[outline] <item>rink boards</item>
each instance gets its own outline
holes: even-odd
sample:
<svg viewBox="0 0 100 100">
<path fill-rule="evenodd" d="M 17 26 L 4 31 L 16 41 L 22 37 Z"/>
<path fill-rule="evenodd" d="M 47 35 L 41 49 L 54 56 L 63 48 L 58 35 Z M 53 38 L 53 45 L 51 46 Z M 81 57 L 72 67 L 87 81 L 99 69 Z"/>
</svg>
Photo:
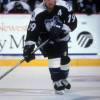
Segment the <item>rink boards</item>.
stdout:
<svg viewBox="0 0 100 100">
<path fill-rule="evenodd" d="M 91 67 L 92 66 L 100 67 L 100 59 L 72 59 L 70 63 L 71 67 L 75 67 L 73 66 L 77 67 L 84 66 L 85 67 L 86 66 L 90 67 L 89 66 Z M 28 63 L 25 62 L 21 64 L 21 66 L 28 67 L 28 66 L 37 67 L 35 66 L 39 67 L 37 66 L 46 67 L 48 66 L 48 60 L 44 59 L 46 60 L 40 59 L 41 60 L 37 59 L 39 60 L 34 60 Z M 13 66 L 17 64 L 20 60 L 13 60 L 9 59 L 11 60 L 0 60 L 0 66 Z"/>
<path fill-rule="evenodd" d="M 95 14 L 90 16 L 84 15 L 76 15 L 78 20 L 78 24 L 77 29 L 73 32 L 70 33 L 71 39 L 68 44 L 69 50 L 69 55 L 71 58 L 71 63 L 70 63 L 72 67 L 77 66 L 77 67 L 82 66 L 100 66 L 100 42 L 99 40 L 100 36 L 99 32 L 100 20 L 100 15 Z M 0 66 L 13 66 L 21 60 L 19 59 L 23 59 L 22 56 L 23 49 L 24 45 L 24 41 L 26 37 L 27 27 L 30 20 L 30 15 L 12 15 L 14 14 L 6 15 L 2 15 L 1 13 L 0 18 Z M 29 63 L 22 63 L 21 67 L 22 66 L 47 66 L 48 64 L 48 60 L 40 57 L 41 55 L 40 51 L 38 51 L 35 53 L 39 55 L 37 59 Z"/>
</svg>

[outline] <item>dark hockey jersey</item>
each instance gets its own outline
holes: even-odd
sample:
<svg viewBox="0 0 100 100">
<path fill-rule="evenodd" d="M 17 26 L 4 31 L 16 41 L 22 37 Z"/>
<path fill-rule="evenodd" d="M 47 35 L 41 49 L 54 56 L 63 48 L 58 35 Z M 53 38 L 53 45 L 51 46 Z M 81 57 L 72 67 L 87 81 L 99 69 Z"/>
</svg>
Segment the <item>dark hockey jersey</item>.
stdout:
<svg viewBox="0 0 100 100">
<path fill-rule="evenodd" d="M 73 9 L 71 9 L 66 6 L 66 7 L 58 5 L 55 5 L 54 10 L 53 8 L 52 12 L 48 12 L 45 6 L 41 5 L 43 6 L 36 8 L 33 12 L 29 25 L 27 30 L 27 34 L 26 41 L 32 41 L 37 42 L 39 39 L 43 41 L 47 40 L 49 32 L 47 31 L 51 28 L 49 27 L 52 27 L 52 23 L 57 19 L 58 19 L 69 27 L 71 30 L 72 32 L 77 26 L 77 19 L 72 10 Z M 69 38 L 67 37 L 69 36 L 65 37 L 65 38 Z"/>
</svg>

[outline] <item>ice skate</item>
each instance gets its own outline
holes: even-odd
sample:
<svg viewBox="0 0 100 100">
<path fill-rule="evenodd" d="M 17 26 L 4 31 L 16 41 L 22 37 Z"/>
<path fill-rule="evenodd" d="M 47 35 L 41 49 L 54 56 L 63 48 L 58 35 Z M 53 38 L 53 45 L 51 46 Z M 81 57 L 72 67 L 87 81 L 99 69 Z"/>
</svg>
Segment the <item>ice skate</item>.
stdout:
<svg viewBox="0 0 100 100">
<path fill-rule="evenodd" d="M 62 79 L 61 82 L 65 87 L 66 89 L 70 89 L 71 87 L 71 85 L 66 79 Z"/>
<path fill-rule="evenodd" d="M 65 91 L 65 86 L 60 82 L 62 81 L 56 81 L 55 83 L 54 81 L 54 86 L 55 92 L 56 94 L 63 95 Z"/>
</svg>

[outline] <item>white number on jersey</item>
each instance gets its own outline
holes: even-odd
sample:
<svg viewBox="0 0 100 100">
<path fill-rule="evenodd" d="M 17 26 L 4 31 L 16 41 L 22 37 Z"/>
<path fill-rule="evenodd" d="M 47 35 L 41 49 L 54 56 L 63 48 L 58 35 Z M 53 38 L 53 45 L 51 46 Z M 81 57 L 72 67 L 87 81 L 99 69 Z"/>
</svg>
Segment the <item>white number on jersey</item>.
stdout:
<svg viewBox="0 0 100 100">
<path fill-rule="evenodd" d="M 34 31 L 35 27 L 36 29 L 36 24 L 34 23 L 30 23 L 29 28 L 28 26 L 28 31 L 32 31 L 30 32 Z"/>
<path fill-rule="evenodd" d="M 75 16 L 71 14 L 68 16 L 68 23 L 76 21 L 75 20 Z"/>
</svg>

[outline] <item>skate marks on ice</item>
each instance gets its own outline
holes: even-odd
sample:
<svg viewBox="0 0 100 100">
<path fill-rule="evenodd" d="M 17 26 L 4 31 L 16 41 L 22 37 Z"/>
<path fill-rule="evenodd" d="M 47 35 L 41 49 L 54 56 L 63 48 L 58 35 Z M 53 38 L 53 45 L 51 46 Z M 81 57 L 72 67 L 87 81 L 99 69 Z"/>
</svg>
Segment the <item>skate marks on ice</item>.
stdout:
<svg viewBox="0 0 100 100">
<path fill-rule="evenodd" d="M 92 95 L 91 93 L 87 95 L 88 94 L 84 94 L 81 92 L 84 92 L 87 90 L 80 88 L 80 90 L 75 91 L 77 90 L 72 90 L 68 91 L 68 89 L 64 95 L 57 95 L 56 93 L 56 96 L 53 89 L 24 89 L 12 88 L 14 89 L 8 88 L 0 88 L 0 96 L 1 98 L 4 97 L 6 98 L 7 96 L 8 100 L 9 100 L 9 97 L 14 97 L 12 98 L 16 97 L 14 98 L 21 97 L 30 97 L 34 98 L 35 96 L 36 100 L 47 100 L 44 98 L 47 98 L 49 100 L 55 100 L 53 99 L 58 100 L 62 100 L 60 99 L 67 100 L 65 99 L 70 100 L 100 100 L 100 96 L 98 95 L 99 96 L 95 95 Z M 84 90 L 85 90 L 85 91 L 81 91 Z M 23 98 L 22 100 L 24 100 Z M 30 98 L 29 100 L 31 100 Z M 88 91 L 89 93 L 89 90 Z"/>
<path fill-rule="evenodd" d="M 28 89 L 24 88 L 2 88 L 1 86 L 0 91 L 0 98 L 2 98 L 2 100 L 14 100 L 12 99 L 17 100 L 19 97 L 19 100 L 34 100 L 32 99 L 37 100 L 100 100 L 100 76 L 69 76 L 69 81 L 71 82 L 72 86 L 71 90 L 69 92 L 68 89 L 64 95 L 55 95 L 53 88 L 48 88 L 50 89 L 43 87 L 41 84 L 41 89 L 34 88 L 30 89 L 26 88 Z"/>
<path fill-rule="evenodd" d="M 75 97 L 73 100 L 100 100 L 100 76 L 91 76 L 93 75 L 89 76 L 85 76 L 87 75 L 83 76 L 82 75 L 80 76 L 70 76 L 70 79 L 72 80 L 70 80 L 72 84 L 72 90 L 71 95 Z"/>
<path fill-rule="evenodd" d="M 0 96 L 3 95 L 8 95 L 6 96 L 10 95 L 15 96 L 13 95 L 20 96 L 25 96 L 23 95 L 29 96 L 42 95 L 53 95 L 54 94 L 54 90 L 52 89 L 28 89 L 14 88 L 0 88 Z"/>
</svg>

